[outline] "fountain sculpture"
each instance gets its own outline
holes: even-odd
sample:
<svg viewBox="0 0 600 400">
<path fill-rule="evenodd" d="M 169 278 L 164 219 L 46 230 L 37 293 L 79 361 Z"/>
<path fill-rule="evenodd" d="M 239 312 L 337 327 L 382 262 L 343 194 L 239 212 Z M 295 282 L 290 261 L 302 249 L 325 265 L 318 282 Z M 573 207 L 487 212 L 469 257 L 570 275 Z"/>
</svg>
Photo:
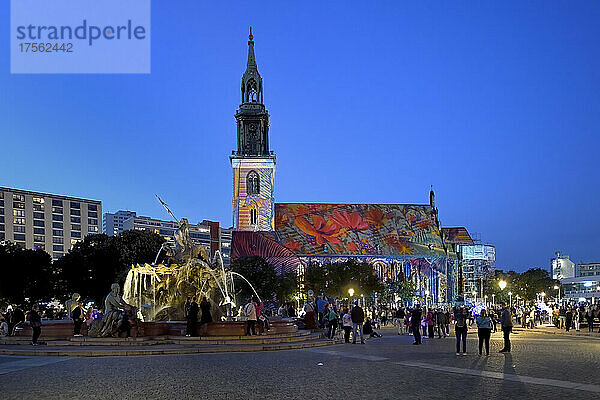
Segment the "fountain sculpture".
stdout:
<svg viewBox="0 0 600 400">
<path fill-rule="evenodd" d="M 175 321 L 184 319 L 184 304 L 188 296 L 200 299 L 204 296 L 211 300 L 213 318 L 217 321 L 233 316 L 236 305 L 234 277 L 238 277 L 250 286 L 257 297 L 258 295 L 250 283 L 241 274 L 225 269 L 220 252 L 216 251 L 211 262 L 203 246 L 194 245 L 189 233 L 189 225 L 186 218 L 177 219 L 166 204 L 157 196 L 159 201 L 179 226 L 175 236 L 176 244 L 173 248 L 165 243 L 158 252 L 154 263 L 137 264 L 132 266 L 127 276 L 124 287 L 124 300 L 128 303 L 136 306 L 144 321 Z M 164 251 L 168 255 L 166 264 L 157 262 Z"/>
</svg>

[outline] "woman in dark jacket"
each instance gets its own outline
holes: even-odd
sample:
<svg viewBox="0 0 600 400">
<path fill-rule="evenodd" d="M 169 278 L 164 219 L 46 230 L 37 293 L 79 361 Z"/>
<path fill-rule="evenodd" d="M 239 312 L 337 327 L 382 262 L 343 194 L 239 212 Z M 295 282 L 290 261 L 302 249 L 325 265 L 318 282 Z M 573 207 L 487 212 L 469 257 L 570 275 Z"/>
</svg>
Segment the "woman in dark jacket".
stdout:
<svg viewBox="0 0 600 400">
<path fill-rule="evenodd" d="M 200 304 L 200 308 L 202 312 L 201 319 L 200 323 L 202 332 L 202 336 L 206 336 L 207 335 L 208 327 L 208 323 L 213 322 L 213 320 L 210 311 L 211 305 L 209 301 L 204 296 Z"/>
</svg>

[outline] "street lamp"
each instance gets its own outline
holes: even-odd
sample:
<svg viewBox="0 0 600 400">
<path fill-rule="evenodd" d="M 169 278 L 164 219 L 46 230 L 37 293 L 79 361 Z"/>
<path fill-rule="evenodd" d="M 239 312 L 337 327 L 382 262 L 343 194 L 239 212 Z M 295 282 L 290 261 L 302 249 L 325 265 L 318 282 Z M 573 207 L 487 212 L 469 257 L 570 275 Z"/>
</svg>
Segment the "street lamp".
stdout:
<svg viewBox="0 0 600 400">
<path fill-rule="evenodd" d="M 512 292 L 508 292 L 509 298 L 509 302 L 511 308 L 512 306 Z"/>
<path fill-rule="evenodd" d="M 504 280 L 500 280 L 498 284 L 501 290 L 504 290 L 506 288 L 507 284 L 508 283 Z"/>
<path fill-rule="evenodd" d="M 348 291 L 349 297 L 352 298 L 354 294 L 354 292 L 355 292 L 353 288 L 349 288 Z"/>
<path fill-rule="evenodd" d="M 542 301 L 542 303 L 546 303 L 544 301 L 545 296 L 546 296 L 545 292 L 541 292 L 540 294 Z"/>
<path fill-rule="evenodd" d="M 427 288 L 425 291 L 425 306 L 427 309 L 428 305 L 428 297 L 430 292 Z"/>
<path fill-rule="evenodd" d="M 486 295 L 484 295 L 484 305 L 488 306 L 487 305 L 487 300 L 488 296 Z"/>
<path fill-rule="evenodd" d="M 555 284 L 553 288 L 558 291 L 557 298 L 557 302 L 560 302 L 560 286 L 556 285 Z"/>
</svg>

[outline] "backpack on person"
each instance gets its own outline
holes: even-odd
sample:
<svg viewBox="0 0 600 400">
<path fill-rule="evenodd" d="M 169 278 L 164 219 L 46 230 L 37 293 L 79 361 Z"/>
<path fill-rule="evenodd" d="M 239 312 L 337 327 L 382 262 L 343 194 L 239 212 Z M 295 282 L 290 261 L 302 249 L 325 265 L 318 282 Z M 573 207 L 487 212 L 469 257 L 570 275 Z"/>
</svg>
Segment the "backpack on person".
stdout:
<svg viewBox="0 0 600 400">
<path fill-rule="evenodd" d="M 459 314 L 456 318 L 456 327 L 458 328 L 462 328 L 466 327 L 466 319 L 464 315 L 463 314 Z"/>
</svg>

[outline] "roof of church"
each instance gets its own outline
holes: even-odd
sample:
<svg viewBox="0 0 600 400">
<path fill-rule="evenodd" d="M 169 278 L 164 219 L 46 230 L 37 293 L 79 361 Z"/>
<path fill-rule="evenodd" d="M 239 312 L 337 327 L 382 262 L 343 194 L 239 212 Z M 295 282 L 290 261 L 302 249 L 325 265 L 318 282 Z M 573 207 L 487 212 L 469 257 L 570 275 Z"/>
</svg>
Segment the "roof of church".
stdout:
<svg viewBox="0 0 600 400">
<path fill-rule="evenodd" d="M 442 228 L 442 231 L 445 243 L 460 244 L 473 244 L 474 242 L 470 235 L 468 231 L 465 227 L 450 227 L 446 228 Z"/>
<path fill-rule="evenodd" d="M 437 257 L 446 255 L 440 232 L 435 208 L 430 205 L 400 204 L 337 204 L 315 203 L 275 203 L 275 234 L 278 242 L 298 255 L 326 256 L 331 255 L 353 255 Z"/>
</svg>

